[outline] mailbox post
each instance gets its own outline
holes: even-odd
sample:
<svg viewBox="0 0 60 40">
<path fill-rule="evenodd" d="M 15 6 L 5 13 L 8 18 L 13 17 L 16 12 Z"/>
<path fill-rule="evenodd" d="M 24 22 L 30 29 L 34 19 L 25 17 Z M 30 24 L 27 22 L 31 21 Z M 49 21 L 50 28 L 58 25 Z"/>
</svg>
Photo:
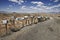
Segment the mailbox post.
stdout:
<svg viewBox="0 0 60 40">
<path fill-rule="evenodd" d="M 16 32 L 17 30 L 16 29 L 15 20 L 16 22 L 16 18 L 17 17 L 13 16 L 11 18 L 12 27 L 11 28 L 10 27 L 11 31 Z"/>
<path fill-rule="evenodd" d="M 7 28 L 8 20 L 5 19 L 3 20 L 2 21 L 6 28 L 6 36 L 7 34 Z"/>
<path fill-rule="evenodd" d="M 14 16 L 12 16 L 11 19 L 12 19 L 12 23 L 14 26 L 15 28 L 15 21 L 16 17 Z"/>
</svg>

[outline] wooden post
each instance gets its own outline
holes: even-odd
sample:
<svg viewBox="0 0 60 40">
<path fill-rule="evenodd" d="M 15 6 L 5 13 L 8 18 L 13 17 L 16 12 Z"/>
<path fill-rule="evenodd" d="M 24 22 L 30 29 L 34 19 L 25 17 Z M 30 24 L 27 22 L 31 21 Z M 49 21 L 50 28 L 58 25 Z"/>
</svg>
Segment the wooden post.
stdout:
<svg viewBox="0 0 60 40">
<path fill-rule="evenodd" d="M 12 22 L 14 23 L 12 23 L 15 28 L 15 21 L 16 17 L 14 16 L 10 17 L 12 18 Z"/>
<path fill-rule="evenodd" d="M 7 28 L 8 20 L 4 19 L 3 22 L 4 26 L 5 24 L 6 30 L 6 36 L 7 34 Z"/>
<path fill-rule="evenodd" d="M 8 34 L 7 31 L 7 24 L 5 24 L 6 30 L 6 36 Z"/>
</svg>

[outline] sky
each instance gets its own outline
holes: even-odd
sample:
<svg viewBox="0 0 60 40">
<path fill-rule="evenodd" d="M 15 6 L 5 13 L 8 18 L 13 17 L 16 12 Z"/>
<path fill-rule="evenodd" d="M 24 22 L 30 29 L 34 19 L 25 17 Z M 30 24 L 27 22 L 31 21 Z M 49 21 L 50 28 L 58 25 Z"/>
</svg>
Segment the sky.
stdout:
<svg viewBox="0 0 60 40">
<path fill-rule="evenodd" d="M 43 12 L 60 12 L 60 0 L 0 0 L 0 11 L 15 12 L 19 12 L 26 13 L 35 13 L 38 12 L 36 13 Z"/>
</svg>

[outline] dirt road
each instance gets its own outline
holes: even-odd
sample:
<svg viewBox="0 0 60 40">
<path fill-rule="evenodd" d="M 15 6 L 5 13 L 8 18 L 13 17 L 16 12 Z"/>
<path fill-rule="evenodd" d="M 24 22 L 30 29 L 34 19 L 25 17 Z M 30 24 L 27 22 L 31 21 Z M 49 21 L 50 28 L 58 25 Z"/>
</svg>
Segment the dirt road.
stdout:
<svg viewBox="0 0 60 40">
<path fill-rule="evenodd" d="M 47 21 L 44 22 L 40 22 L 40 23 L 29 26 L 25 27 L 19 31 L 12 34 L 12 35 L 2 38 L 0 38 L 0 40 L 60 40 L 60 21 L 59 23 L 60 19 L 52 18 L 54 19 L 51 19 Z"/>
</svg>

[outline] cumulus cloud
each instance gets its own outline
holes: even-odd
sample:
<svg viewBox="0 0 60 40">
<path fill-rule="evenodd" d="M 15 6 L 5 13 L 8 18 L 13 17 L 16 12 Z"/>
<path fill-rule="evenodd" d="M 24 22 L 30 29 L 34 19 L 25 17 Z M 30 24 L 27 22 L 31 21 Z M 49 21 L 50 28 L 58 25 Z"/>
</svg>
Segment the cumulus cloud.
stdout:
<svg viewBox="0 0 60 40">
<path fill-rule="evenodd" d="M 26 9 L 26 6 L 22 6 L 21 9 Z"/>
<path fill-rule="evenodd" d="M 60 4 L 59 4 L 57 5 L 55 5 L 47 8 L 51 9 L 60 7 Z"/>
<path fill-rule="evenodd" d="M 36 6 L 32 6 L 29 8 L 34 9 L 45 12 L 54 12 L 52 11 L 56 12 L 60 10 L 59 9 L 58 7 L 60 7 L 60 4 L 51 6 L 44 5 L 44 3 L 42 2 L 32 2 L 30 3 L 37 4 Z M 50 4 L 49 3 L 49 5 L 50 5 Z"/>
<path fill-rule="evenodd" d="M 10 8 L 7 8 L 8 11 Z"/>
<path fill-rule="evenodd" d="M 45 6 L 43 2 L 32 2 L 30 3 L 37 4 L 36 7 L 45 8 L 46 9 L 50 9 L 58 7 L 60 7 L 60 4 L 51 6 Z M 34 8 L 33 6 L 32 8 Z M 49 5 L 50 5 L 50 4 L 49 3 Z"/>
<path fill-rule="evenodd" d="M 32 9 L 37 9 L 37 7 L 31 6 L 29 7 Z"/>
<path fill-rule="evenodd" d="M 54 0 L 54 2 L 58 2 L 60 0 Z"/>
<path fill-rule="evenodd" d="M 9 0 L 9 1 L 20 4 L 25 2 L 22 0 Z"/>
<path fill-rule="evenodd" d="M 10 5 L 5 9 L 9 10 L 14 6 Z"/>
<path fill-rule="evenodd" d="M 49 0 L 55 2 L 56 2 L 60 1 L 60 0 Z"/>
<path fill-rule="evenodd" d="M 38 12 L 36 13 L 41 12 L 60 12 L 59 10 L 60 10 L 58 7 L 59 7 L 59 5 L 56 5 L 52 6 L 48 7 L 50 6 L 43 6 L 39 7 L 35 6 L 28 6 L 30 7 L 26 6 L 22 6 L 20 9 L 20 11 L 24 12 L 28 12 L 26 13 L 31 12 L 31 13 L 35 12 L 33 13 Z"/>
<path fill-rule="evenodd" d="M 10 0 L 8 1 L 15 2 L 17 3 L 19 1 L 15 0 Z"/>
<path fill-rule="evenodd" d="M 14 7 L 11 5 L 9 5 L 9 7 Z"/>
<path fill-rule="evenodd" d="M 29 12 L 59 12 L 60 9 L 57 7 L 60 7 L 60 4 L 50 6 L 46 5 L 42 2 L 32 2 L 30 3 L 34 4 L 30 6 L 26 6 L 25 4 L 25 6 L 21 6 L 20 11 Z M 32 6 L 34 5 L 35 5 L 36 6 Z M 49 3 L 49 5 L 50 5 L 50 4 Z M 38 7 L 38 5 L 39 5 L 39 6 Z"/>
<path fill-rule="evenodd" d="M 43 2 L 32 1 L 31 3 L 33 4 L 37 4 L 37 6 L 40 6 L 44 4 Z"/>
<path fill-rule="evenodd" d="M 58 7 L 60 7 L 60 4 L 56 5 L 50 6 L 45 5 L 43 2 L 39 1 L 40 2 L 34 1 L 30 2 L 34 5 L 32 6 L 33 5 L 30 6 L 24 5 L 20 7 L 19 11 L 24 12 L 22 11 L 27 12 L 54 12 L 52 11 L 56 12 L 60 12 L 59 11 Z M 20 4 L 24 2 L 23 0 L 10 0 L 10 1 Z M 12 5 L 9 5 L 9 7 L 12 7 Z M 9 9 L 8 7 L 7 9 Z M 50 4 L 49 3 L 49 5 L 50 5 Z M 34 6 L 35 5 L 37 6 Z"/>
</svg>

